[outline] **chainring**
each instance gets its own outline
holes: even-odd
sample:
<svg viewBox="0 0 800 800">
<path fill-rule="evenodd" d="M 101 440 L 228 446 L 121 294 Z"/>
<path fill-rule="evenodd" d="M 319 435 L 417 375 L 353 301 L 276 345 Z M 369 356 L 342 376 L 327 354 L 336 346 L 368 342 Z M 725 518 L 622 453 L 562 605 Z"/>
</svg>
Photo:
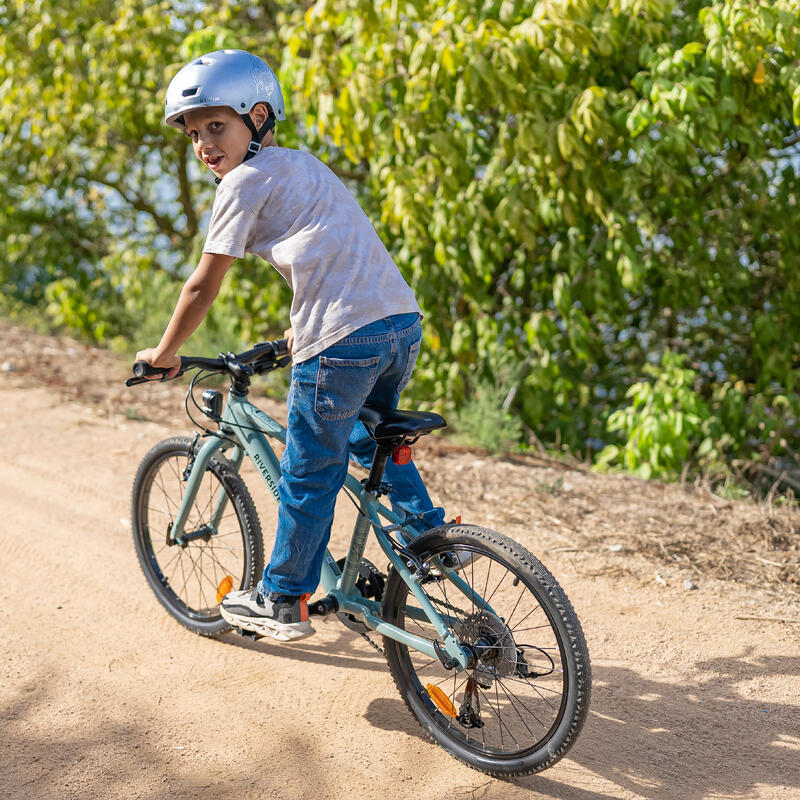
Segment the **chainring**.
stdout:
<svg viewBox="0 0 800 800">
<path fill-rule="evenodd" d="M 361 561 L 358 578 L 356 580 L 356 587 L 363 597 L 380 603 L 382 599 L 387 577 L 372 562 L 365 558 Z M 338 612 L 337 617 L 347 628 L 361 634 L 371 633 L 371 629 L 352 615 L 342 612 Z M 336 563 L 340 570 L 344 568 L 345 558 L 341 558 Z"/>
</svg>

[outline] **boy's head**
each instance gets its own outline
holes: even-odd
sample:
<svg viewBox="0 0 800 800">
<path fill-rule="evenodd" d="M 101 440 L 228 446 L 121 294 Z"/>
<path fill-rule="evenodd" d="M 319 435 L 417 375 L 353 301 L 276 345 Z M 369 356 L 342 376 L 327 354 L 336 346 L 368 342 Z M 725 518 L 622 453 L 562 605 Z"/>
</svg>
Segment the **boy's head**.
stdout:
<svg viewBox="0 0 800 800">
<path fill-rule="evenodd" d="M 196 154 L 219 178 L 259 151 L 264 136 L 274 129 L 275 120 L 285 120 L 283 97 L 277 78 L 267 64 L 256 56 L 241 50 L 220 50 L 202 56 L 181 69 L 170 83 L 166 93 L 165 122 L 185 132 L 192 138 Z"/>
<path fill-rule="evenodd" d="M 227 106 L 203 107 L 184 112 L 184 131 L 191 138 L 195 155 L 220 179 L 226 174 L 244 161 L 252 154 L 249 149 L 253 141 L 251 130 L 244 124 L 240 116 Z M 259 103 L 248 113 L 257 131 L 269 118 L 269 111 L 265 103 Z M 268 130 L 263 140 L 268 142 L 272 133 Z"/>
</svg>

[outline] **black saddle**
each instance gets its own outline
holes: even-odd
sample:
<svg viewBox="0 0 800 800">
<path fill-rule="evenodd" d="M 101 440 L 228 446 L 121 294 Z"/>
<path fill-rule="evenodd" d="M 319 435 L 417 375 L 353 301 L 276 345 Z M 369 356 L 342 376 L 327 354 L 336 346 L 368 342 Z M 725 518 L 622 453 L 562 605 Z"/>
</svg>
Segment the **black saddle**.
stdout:
<svg viewBox="0 0 800 800">
<path fill-rule="evenodd" d="M 446 428 L 446 421 L 440 415 L 428 412 L 408 411 L 364 405 L 360 410 L 358 418 L 365 426 L 370 436 L 380 444 L 395 446 L 410 437 L 414 439 L 438 429 Z"/>
</svg>

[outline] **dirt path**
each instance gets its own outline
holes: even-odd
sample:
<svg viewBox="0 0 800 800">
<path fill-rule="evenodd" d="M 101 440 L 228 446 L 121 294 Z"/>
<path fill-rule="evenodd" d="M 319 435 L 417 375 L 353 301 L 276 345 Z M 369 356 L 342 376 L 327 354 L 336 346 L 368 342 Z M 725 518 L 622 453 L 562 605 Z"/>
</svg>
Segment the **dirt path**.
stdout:
<svg viewBox="0 0 800 800">
<path fill-rule="evenodd" d="M 800 625 L 739 617 L 800 619 L 800 606 L 795 599 L 720 581 L 696 579 L 697 590 L 685 589 L 683 573 L 607 543 L 624 534 L 624 512 L 617 530 L 606 514 L 603 538 L 592 546 L 572 547 L 595 524 L 564 523 L 570 507 L 581 507 L 581 485 L 595 476 L 543 467 L 483 461 L 463 453 L 430 453 L 424 461 L 431 485 L 451 508 L 455 497 L 442 478 L 496 470 L 503 480 L 530 486 L 527 517 L 488 496 L 464 495 L 459 505 L 468 521 L 486 522 L 509 533 L 539 555 L 562 582 L 582 620 L 593 661 L 594 693 L 589 721 L 569 757 L 541 775 L 510 782 L 494 780 L 466 768 L 425 739 L 399 699 L 380 655 L 333 619 L 318 625 L 319 635 L 290 649 L 227 635 L 218 640 L 200 639 L 177 625 L 158 607 L 137 566 L 129 530 L 129 491 L 136 465 L 155 440 L 189 430 L 188 423 L 139 421 L 117 401 L 46 386 L 17 368 L 0 374 L 0 427 L 6 455 L 0 466 L 0 600 L 4 612 L 0 635 L 0 795 L 4 798 L 260 798 L 515 798 L 692 800 L 707 797 L 800 798 Z M 163 419 L 162 401 L 177 412 L 180 390 L 149 386 L 134 406 Z M 640 486 L 638 505 L 659 504 L 676 489 L 619 481 L 620 509 L 634 503 L 631 486 Z M 265 536 L 274 526 L 274 509 L 249 472 L 246 479 L 258 500 Z M 351 518 L 345 507 L 337 517 L 333 549 L 340 550 Z M 683 513 L 701 515 L 708 504 L 685 492 Z M 98 372 L 114 369 L 109 359 Z"/>
</svg>

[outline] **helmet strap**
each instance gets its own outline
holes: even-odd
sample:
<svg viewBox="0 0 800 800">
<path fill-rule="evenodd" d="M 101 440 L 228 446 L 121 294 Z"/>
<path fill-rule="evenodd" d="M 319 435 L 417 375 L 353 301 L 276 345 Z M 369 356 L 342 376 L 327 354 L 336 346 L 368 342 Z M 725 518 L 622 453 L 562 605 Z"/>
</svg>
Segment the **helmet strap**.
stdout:
<svg viewBox="0 0 800 800">
<path fill-rule="evenodd" d="M 242 163 L 250 159 L 260 151 L 263 138 L 271 131 L 275 129 L 275 124 L 276 120 L 271 108 L 268 104 L 269 113 L 268 118 L 258 130 L 248 113 L 239 116 L 251 132 L 251 139 Z M 221 178 L 215 178 L 215 183 L 220 184 Z"/>
<path fill-rule="evenodd" d="M 251 141 L 249 145 L 243 161 L 247 161 L 260 151 L 263 138 L 271 131 L 275 129 L 275 117 L 271 109 L 268 104 L 269 113 L 267 119 L 258 130 L 249 114 L 241 114 L 240 117 L 251 132 Z"/>
</svg>

